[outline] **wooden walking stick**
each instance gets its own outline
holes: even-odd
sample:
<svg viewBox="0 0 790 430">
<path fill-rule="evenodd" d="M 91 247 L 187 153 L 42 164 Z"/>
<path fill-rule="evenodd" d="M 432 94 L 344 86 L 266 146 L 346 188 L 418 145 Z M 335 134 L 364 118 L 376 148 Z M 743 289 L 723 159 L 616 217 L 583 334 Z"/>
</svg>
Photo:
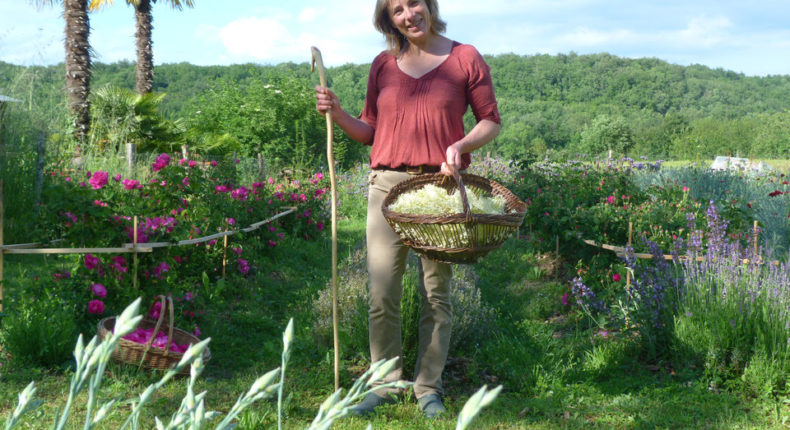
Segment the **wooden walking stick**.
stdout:
<svg viewBox="0 0 790 430">
<path fill-rule="evenodd" d="M 328 164 L 331 188 L 331 224 L 332 246 L 332 309 L 334 349 L 334 373 L 335 391 L 339 390 L 339 344 L 338 321 L 337 286 L 337 198 L 336 181 L 333 150 L 333 122 L 331 112 L 327 111 L 325 115 L 327 126 L 327 160 Z M 326 72 L 322 60 L 321 52 L 315 47 L 311 47 L 312 56 L 311 71 L 315 70 L 317 64 L 320 82 L 321 87 L 327 88 Z"/>
</svg>

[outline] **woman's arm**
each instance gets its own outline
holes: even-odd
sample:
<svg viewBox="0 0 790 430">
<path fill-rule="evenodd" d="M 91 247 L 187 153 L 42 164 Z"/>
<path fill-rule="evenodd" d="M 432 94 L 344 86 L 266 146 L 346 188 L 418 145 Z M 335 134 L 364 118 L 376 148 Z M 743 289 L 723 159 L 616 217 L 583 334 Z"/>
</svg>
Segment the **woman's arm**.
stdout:
<svg viewBox="0 0 790 430">
<path fill-rule="evenodd" d="M 316 86 L 316 107 L 317 111 L 324 115 L 328 112 L 331 112 L 333 122 L 339 126 L 349 137 L 358 142 L 365 144 L 372 144 L 375 129 L 363 121 L 352 116 L 342 109 L 339 99 L 332 91 L 324 87 Z"/>
<path fill-rule="evenodd" d="M 449 146 L 446 151 L 446 161 L 442 163 L 441 172 L 447 175 L 453 175 L 454 166 L 461 165 L 461 155 L 467 153 L 471 152 L 487 144 L 495 138 L 500 133 L 501 125 L 493 121 L 487 119 L 483 119 L 477 123 L 473 129 L 460 140 Z"/>
</svg>

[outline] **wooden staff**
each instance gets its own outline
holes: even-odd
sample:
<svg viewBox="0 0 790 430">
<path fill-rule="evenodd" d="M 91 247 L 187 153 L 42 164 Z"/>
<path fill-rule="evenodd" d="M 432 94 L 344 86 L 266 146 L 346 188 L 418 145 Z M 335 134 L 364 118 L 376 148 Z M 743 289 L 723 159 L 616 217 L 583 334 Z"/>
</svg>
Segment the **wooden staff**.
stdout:
<svg viewBox="0 0 790 430">
<path fill-rule="evenodd" d="M 0 313 L 4 312 L 3 311 L 4 299 L 3 293 L 4 281 L 4 255 L 5 249 L 2 248 L 3 244 L 4 218 L 3 191 L 3 181 L 4 180 L 0 179 Z"/>
<path fill-rule="evenodd" d="M 331 224 L 332 246 L 332 307 L 333 327 L 334 349 L 334 373 L 335 391 L 339 390 L 339 343 L 338 320 L 337 287 L 337 196 L 333 149 L 333 123 L 331 111 L 327 111 L 325 115 L 327 127 L 327 160 L 328 164 L 331 188 Z M 321 52 L 315 47 L 311 47 L 312 56 L 311 71 L 315 70 L 317 64 L 320 82 L 321 87 L 327 88 L 326 72 L 322 60 Z"/>
</svg>

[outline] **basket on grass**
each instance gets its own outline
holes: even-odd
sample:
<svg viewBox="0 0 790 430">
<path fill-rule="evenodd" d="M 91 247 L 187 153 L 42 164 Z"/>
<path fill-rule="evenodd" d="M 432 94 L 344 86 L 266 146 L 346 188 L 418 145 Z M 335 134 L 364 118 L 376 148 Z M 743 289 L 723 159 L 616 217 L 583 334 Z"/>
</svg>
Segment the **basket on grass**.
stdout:
<svg viewBox="0 0 790 430">
<path fill-rule="evenodd" d="M 173 322 L 174 308 L 172 298 L 159 295 L 149 309 L 149 311 L 139 324 L 138 328 L 145 329 L 153 329 L 153 333 L 147 343 L 143 344 L 122 337 L 118 345 L 111 355 L 113 359 L 120 362 L 156 369 L 165 370 L 169 369 L 179 362 L 183 356 L 183 352 L 177 352 L 171 349 L 171 344 L 185 345 L 201 342 L 197 337 L 183 330 L 174 327 Z M 114 329 L 116 317 L 109 317 L 101 320 L 98 324 L 98 336 L 102 340 L 111 335 Z M 160 332 L 160 328 L 167 331 L 167 340 L 164 349 L 153 346 L 156 335 Z M 161 306 L 156 320 L 149 317 L 158 302 Z M 203 351 L 203 359 L 204 363 L 209 361 L 211 357 L 208 347 Z M 181 370 L 180 374 L 188 375 L 190 370 L 188 366 Z M 166 327 L 162 327 L 165 318 L 165 314 L 169 314 Z"/>
<path fill-rule="evenodd" d="M 480 176 L 469 174 L 459 174 L 455 172 L 455 181 L 440 173 L 419 175 L 401 182 L 391 188 L 382 205 L 382 212 L 385 218 L 405 243 L 418 253 L 436 261 L 454 264 L 466 264 L 475 263 L 489 252 L 501 246 L 510 234 L 517 230 L 526 215 L 526 204 L 505 187 L 495 181 Z M 388 208 L 403 194 L 420 189 L 429 184 L 444 188 L 450 194 L 456 187 L 461 194 L 464 212 L 455 214 L 410 214 L 393 211 Z M 488 196 L 501 196 L 505 201 L 505 213 L 499 214 L 472 213 L 466 193 L 466 187 L 474 189 L 476 193 Z"/>
</svg>

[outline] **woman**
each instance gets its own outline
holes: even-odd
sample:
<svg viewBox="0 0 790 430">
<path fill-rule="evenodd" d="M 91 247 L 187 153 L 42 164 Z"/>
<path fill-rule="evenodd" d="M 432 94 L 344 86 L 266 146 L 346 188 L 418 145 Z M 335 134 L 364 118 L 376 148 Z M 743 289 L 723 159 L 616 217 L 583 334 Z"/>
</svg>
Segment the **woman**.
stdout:
<svg viewBox="0 0 790 430">
<path fill-rule="evenodd" d="M 331 112 L 334 122 L 354 140 L 371 146 L 368 211 L 366 224 L 370 299 L 369 333 L 372 362 L 401 356 L 401 332 L 400 309 L 402 281 L 408 250 L 380 213 L 382 201 L 391 187 L 415 174 L 441 171 L 444 175 L 452 175 L 455 168 L 465 170 L 471 162 L 469 153 L 493 140 L 500 131 L 500 120 L 488 66 L 474 47 L 453 41 L 443 36 L 446 24 L 440 19 L 436 0 L 377 0 L 374 18 L 375 27 L 385 36 L 389 49 L 378 55 L 371 64 L 364 109 L 357 119 L 343 110 L 336 95 L 326 88 L 316 86 L 317 110 L 322 113 Z M 451 325 L 450 284 L 451 266 L 422 257 L 424 278 L 417 358 L 413 390 L 423 411 L 429 419 L 443 412 L 441 376 L 447 356 Z M 396 402 L 393 391 L 380 390 L 370 394 L 351 411 L 358 415 L 371 414 L 378 405 Z M 463 116 L 470 105 L 478 122 L 467 134 L 464 130 Z M 402 369 L 400 364 L 382 382 L 401 380 Z"/>
</svg>

